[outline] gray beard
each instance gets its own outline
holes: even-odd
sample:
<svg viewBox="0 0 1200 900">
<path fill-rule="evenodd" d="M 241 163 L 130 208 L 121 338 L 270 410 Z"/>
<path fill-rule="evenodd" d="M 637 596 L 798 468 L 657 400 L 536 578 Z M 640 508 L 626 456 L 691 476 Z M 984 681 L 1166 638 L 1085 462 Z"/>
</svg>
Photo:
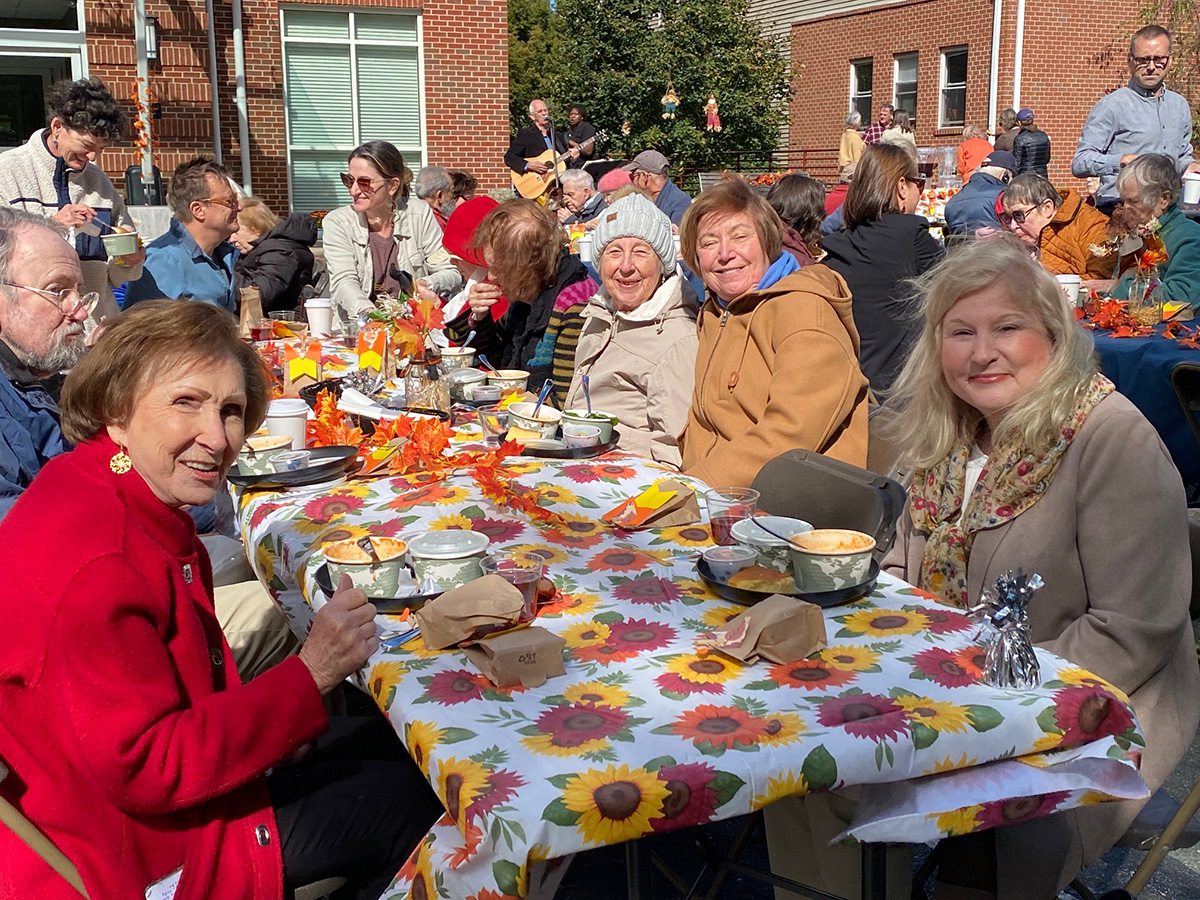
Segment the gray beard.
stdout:
<svg viewBox="0 0 1200 900">
<path fill-rule="evenodd" d="M 49 349 L 41 353 L 34 353 L 19 347 L 12 347 L 14 354 L 34 373 L 47 375 L 69 370 L 80 360 L 87 350 L 83 332 L 60 334 Z"/>
</svg>

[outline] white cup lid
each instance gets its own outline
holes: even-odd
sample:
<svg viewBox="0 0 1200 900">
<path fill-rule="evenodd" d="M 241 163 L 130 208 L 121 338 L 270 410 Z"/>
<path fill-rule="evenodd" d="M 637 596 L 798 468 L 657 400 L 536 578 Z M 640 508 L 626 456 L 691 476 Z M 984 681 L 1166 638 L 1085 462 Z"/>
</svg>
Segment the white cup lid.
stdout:
<svg viewBox="0 0 1200 900">
<path fill-rule="evenodd" d="M 267 413 L 268 416 L 293 416 L 303 414 L 307 415 L 309 407 L 307 403 L 301 399 L 285 398 L 270 401 Z"/>
<path fill-rule="evenodd" d="M 331 308 L 333 302 L 328 298 L 312 298 L 305 301 L 305 308 Z"/>
</svg>

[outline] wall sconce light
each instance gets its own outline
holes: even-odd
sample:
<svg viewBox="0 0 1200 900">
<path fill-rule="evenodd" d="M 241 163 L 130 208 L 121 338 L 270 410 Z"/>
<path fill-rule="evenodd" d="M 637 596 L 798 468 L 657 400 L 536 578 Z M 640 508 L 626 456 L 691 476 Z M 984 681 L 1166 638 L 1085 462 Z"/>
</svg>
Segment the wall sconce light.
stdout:
<svg viewBox="0 0 1200 900">
<path fill-rule="evenodd" d="M 158 17 L 146 16 L 146 56 L 148 60 L 158 60 L 159 56 L 158 29 Z"/>
</svg>

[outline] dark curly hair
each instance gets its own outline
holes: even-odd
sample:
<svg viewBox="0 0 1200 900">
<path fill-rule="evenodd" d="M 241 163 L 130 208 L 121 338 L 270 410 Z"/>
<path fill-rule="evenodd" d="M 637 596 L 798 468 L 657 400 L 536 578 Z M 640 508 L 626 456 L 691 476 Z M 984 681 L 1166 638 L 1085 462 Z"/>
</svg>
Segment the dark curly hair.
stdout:
<svg viewBox="0 0 1200 900">
<path fill-rule="evenodd" d="M 118 103 L 100 79 L 93 76 L 75 81 L 65 80 L 55 83 L 48 92 L 46 102 L 49 121 L 58 118 L 70 129 L 85 132 L 108 143 L 114 143 L 124 135 L 124 116 Z"/>
</svg>

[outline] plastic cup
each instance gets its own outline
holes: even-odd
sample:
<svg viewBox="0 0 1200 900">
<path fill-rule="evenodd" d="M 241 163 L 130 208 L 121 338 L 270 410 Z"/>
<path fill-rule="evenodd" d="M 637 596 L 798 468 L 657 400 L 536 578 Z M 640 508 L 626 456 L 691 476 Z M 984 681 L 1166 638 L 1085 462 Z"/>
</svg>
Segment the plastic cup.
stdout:
<svg viewBox="0 0 1200 900">
<path fill-rule="evenodd" d="M 271 401 L 268 407 L 266 419 L 267 430 L 269 435 L 287 436 L 292 438 L 292 447 L 298 449 L 306 447 L 306 433 L 309 408 L 305 400 L 286 398 Z"/>
<path fill-rule="evenodd" d="M 589 425 L 566 425 L 562 426 L 563 439 L 569 448 L 585 448 L 597 446 L 600 442 L 600 428 Z"/>
<path fill-rule="evenodd" d="M 537 608 L 538 582 L 542 578 L 545 566 L 543 560 L 531 553 L 496 550 L 481 561 L 480 566 L 484 575 L 495 574 L 500 576 L 518 589 L 522 594 L 526 619 L 531 619 L 536 616 Z"/>
<path fill-rule="evenodd" d="M 325 298 L 313 298 L 306 301 L 304 305 L 307 319 L 311 334 L 315 337 L 330 337 L 332 330 L 332 300 Z"/>
<path fill-rule="evenodd" d="M 1200 204 L 1200 173 L 1192 172 L 1183 176 L 1182 203 L 1189 205 L 1195 205 Z"/>
<path fill-rule="evenodd" d="M 478 421 L 484 436 L 484 445 L 489 446 L 499 446 L 508 428 L 508 411 L 497 405 L 489 405 L 477 408 Z"/>
<path fill-rule="evenodd" d="M 1078 305 L 1078 296 L 1082 282 L 1081 276 L 1070 274 L 1063 274 L 1054 276 L 1060 285 L 1068 305 L 1072 307 Z"/>
<path fill-rule="evenodd" d="M 732 545 L 737 543 L 731 532 L 735 523 L 755 514 L 760 494 L 753 488 L 732 488 L 711 489 L 705 493 L 710 523 L 714 540 L 719 545 Z"/>
</svg>

